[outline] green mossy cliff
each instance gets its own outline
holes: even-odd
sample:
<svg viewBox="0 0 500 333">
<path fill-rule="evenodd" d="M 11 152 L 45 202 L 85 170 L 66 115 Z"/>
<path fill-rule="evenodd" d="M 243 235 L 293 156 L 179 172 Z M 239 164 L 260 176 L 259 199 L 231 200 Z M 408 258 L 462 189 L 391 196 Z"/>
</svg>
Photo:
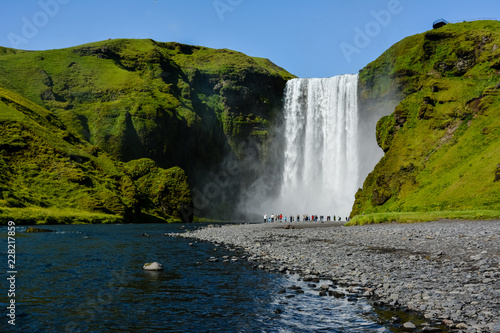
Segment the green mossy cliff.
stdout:
<svg viewBox="0 0 500 333">
<path fill-rule="evenodd" d="M 357 193 L 351 216 L 375 213 L 402 212 L 469 211 L 500 211 L 500 21 L 477 21 L 450 25 L 406 38 L 393 46 L 373 62 L 360 71 L 359 93 L 362 114 L 384 109 L 393 113 L 380 119 L 377 125 L 377 141 L 385 154 Z"/>
<path fill-rule="evenodd" d="M 142 169 L 131 161 L 125 164 L 117 160 L 99 148 L 74 135 L 49 111 L 13 92 L 0 88 L 0 172 L 0 216 L 3 224 L 12 219 L 18 224 L 73 223 L 105 223 L 160 220 L 173 221 L 181 221 L 180 209 L 182 205 L 192 205 L 190 193 L 185 174 L 181 168 L 173 168 L 166 170 L 157 167 L 154 161 L 147 159 L 138 161 L 148 167 Z M 142 179 L 154 176 L 154 183 L 144 186 Z M 168 197 L 171 192 L 176 199 Z"/>
<path fill-rule="evenodd" d="M 249 57 L 238 52 L 172 43 L 161 43 L 150 40 L 109 40 L 66 49 L 42 51 L 26 51 L 0 48 L 0 169 L 0 217 L 3 223 L 13 218 L 22 223 L 45 223 L 191 220 L 194 214 L 183 215 L 184 208 L 193 206 L 191 190 L 203 187 L 209 172 L 218 170 L 226 157 L 243 158 L 249 137 L 263 164 L 266 160 L 270 125 L 280 108 L 284 85 L 293 76 L 267 59 Z"/>
</svg>

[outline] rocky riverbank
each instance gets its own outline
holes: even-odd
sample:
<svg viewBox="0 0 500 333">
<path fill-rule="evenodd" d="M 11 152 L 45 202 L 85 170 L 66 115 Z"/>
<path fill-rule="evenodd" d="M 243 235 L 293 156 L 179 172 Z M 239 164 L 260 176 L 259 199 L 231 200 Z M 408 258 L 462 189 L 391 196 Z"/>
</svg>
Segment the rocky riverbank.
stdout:
<svg viewBox="0 0 500 333">
<path fill-rule="evenodd" d="M 371 298 L 375 304 L 410 311 L 420 315 L 430 322 L 444 324 L 453 331 L 472 332 L 500 332 L 500 221 L 441 221 L 418 224 L 388 224 L 346 227 L 336 223 L 305 223 L 285 224 L 281 223 L 238 225 L 205 228 L 181 234 L 184 237 L 224 244 L 230 247 L 243 249 L 247 254 L 249 261 L 256 261 L 261 268 L 283 272 L 300 272 L 304 280 L 327 279 L 332 280 L 330 296 L 343 296 L 335 292 L 335 286 L 343 286 L 350 296 Z M 419 327 L 422 331 L 432 330 L 431 326 Z"/>
</svg>

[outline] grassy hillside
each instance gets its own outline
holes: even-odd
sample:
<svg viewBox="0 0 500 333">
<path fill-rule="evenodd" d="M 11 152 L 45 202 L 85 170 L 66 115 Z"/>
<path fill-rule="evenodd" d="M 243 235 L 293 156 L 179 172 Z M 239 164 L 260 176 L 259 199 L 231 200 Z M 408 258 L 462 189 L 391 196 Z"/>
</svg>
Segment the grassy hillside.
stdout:
<svg viewBox="0 0 500 333">
<path fill-rule="evenodd" d="M 271 138 L 268 128 L 280 108 L 284 84 L 292 75 L 265 59 L 250 57 L 238 52 L 172 43 L 161 43 L 150 40 L 119 40 L 102 41 L 70 48 L 35 52 L 0 48 L 0 117 L 3 130 L 0 135 L 3 177 L 0 181 L 0 209 L 5 223 L 7 218 L 32 222 L 111 221 L 136 219 L 139 215 L 143 220 L 180 220 L 180 207 L 192 205 L 190 188 L 202 189 L 210 172 L 217 171 L 226 156 L 244 157 L 244 144 L 250 137 L 262 161 L 266 161 L 267 143 Z M 239 188 L 228 188 L 224 198 L 234 198 Z M 207 208 L 216 210 L 216 203 Z"/>
<path fill-rule="evenodd" d="M 9 89 L 54 112 L 68 128 L 118 158 L 125 160 L 147 157 L 155 159 L 164 167 L 179 165 L 187 170 L 193 167 L 192 156 L 203 156 L 204 163 L 220 158 L 207 153 L 207 144 L 221 146 L 227 142 L 235 152 L 242 138 L 252 135 L 265 144 L 268 122 L 280 105 L 284 84 L 292 75 L 265 59 L 253 58 L 241 53 L 224 49 L 219 50 L 173 43 L 160 43 L 150 40 L 109 40 L 66 49 L 33 52 L 19 51 L 0 53 L 0 86 Z M 192 131 L 204 134 L 203 139 L 182 143 L 186 149 L 177 149 L 179 136 Z"/>
<path fill-rule="evenodd" d="M 394 220 L 423 220 L 443 217 L 488 218 L 500 216 L 500 21 L 477 21 L 457 24 L 449 24 L 441 28 L 407 38 L 396 44 L 360 72 L 360 87 L 362 103 L 368 109 L 384 108 L 388 105 L 397 105 L 391 115 L 382 118 L 377 125 L 377 142 L 386 154 L 365 181 L 362 189 L 358 191 L 352 213 L 354 223 Z"/>
<path fill-rule="evenodd" d="M 49 111 L 13 92 L 0 88 L 0 169 L 0 219 L 3 224 L 12 219 L 18 224 L 70 223 L 107 223 L 160 220 L 181 220 L 181 205 L 191 205 L 191 200 L 189 190 L 183 170 L 177 169 L 164 170 L 154 166 L 154 161 L 146 160 L 150 167 L 142 172 L 141 176 L 155 177 L 155 184 L 145 187 L 138 181 L 133 168 L 118 161 L 97 147 L 86 142 L 74 135 Z M 157 194 L 154 189 L 168 187 L 180 202 L 172 203 L 170 198 Z M 161 208 L 168 205 L 168 211 Z"/>
</svg>

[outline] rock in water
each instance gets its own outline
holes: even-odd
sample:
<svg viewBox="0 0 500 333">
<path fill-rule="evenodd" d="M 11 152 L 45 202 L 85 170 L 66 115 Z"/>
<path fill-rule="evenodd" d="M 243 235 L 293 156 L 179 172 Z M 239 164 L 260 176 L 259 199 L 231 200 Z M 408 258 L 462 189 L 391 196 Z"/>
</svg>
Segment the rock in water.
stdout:
<svg viewBox="0 0 500 333">
<path fill-rule="evenodd" d="M 163 270 L 163 265 L 157 262 L 152 262 L 154 263 L 145 263 L 143 267 L 143 270 L 155 271 L 159 271 Z"/>
<path fill-rule="evenodd" d="M 414 330 L 416 329 L 416 325 L 411 322 L 406 322 L 406 324 L 405 322 L 403 326 L 404 328 L 404 329 L 408 331 L 408 330 L 412 331 L 410 330 Z"/>
<path fill-rule="evenodd" d="M 33 227 L 28 227 L 25 232 L 27 233 L 42 232 L 53 232 L 53 230 L 49 229 L 45 229 Z"/>
</svg>

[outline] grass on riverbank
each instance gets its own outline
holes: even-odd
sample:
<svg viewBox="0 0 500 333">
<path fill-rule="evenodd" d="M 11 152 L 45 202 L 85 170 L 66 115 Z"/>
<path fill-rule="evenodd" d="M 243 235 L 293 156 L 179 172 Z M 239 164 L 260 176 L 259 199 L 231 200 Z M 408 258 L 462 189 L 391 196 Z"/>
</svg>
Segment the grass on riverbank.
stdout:
<svg viewBox="0 0 500 333">
<path fill-rule="evenodd" d="M 347 225 L 359 225 L 390 222 L 407 223 L 424 222 L 435 221 L 441 219 L 477 220 L 496 219 L 500 219 L 500 210 L 471 210 L 469 211 L 443 211 L 421 212 L 394 212 L 374 213 L 363 215 L 358 215 L 352 218 Z"/>
<path fill-rule="evenodd" d="M 90 224 L 119 223 L 123 222 L 123 217 L 116 215 L 89 212 L 71 209 L 59 209 L 34 207 L 18 208 L 8 208 L 2 207 L 0 210 L 0 225 L 6 225 L 10 221 L 14 221 L 18 225 L 33 225 L 56 224 Z"/>
</svg>

